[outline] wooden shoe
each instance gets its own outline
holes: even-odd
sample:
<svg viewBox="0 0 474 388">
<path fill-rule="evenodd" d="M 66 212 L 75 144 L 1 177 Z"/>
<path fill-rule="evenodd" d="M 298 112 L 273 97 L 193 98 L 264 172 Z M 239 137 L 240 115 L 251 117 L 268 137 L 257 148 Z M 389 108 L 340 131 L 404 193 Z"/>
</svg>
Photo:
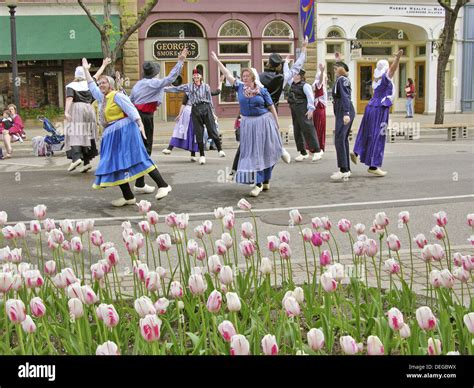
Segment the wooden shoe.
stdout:
<svg viewBox="0 0 474 388">
<path fill-rule="evenodd" d="M 172 188 L 169 184 L 167 187 L 158 188 L 157 195 L 156 193 L 155 199 L 159 200 L 167 196 L 169 192 L 173 191 L 172 190 Z"/>
<path fill-rule="evenodd" d="M 116 207 L 121 207 L 127 205 L 132 205 L 136 204 L 136 198 L 135 198 L 128 200 L 122 197 L 117 200 L 112 201 L 111 204 Z"/>
<path fill-rule="evenodd" d="M 351 161 L 355 164 L 358 164 L 359 159 L 358 155 L 357 155 L 353 152 L 350 153 L 350 157 Z"/>
<path fill-rule="evenodd" d="M 265 184 L 264 182 L 262 189 L 264 190 L 262 191 L 268 191 L 270 189 L 270 185 L 269 183 Z"/>
<path fill-rule="evenodd" d="M 378 168 L 374 170 L 368 169 L 367 172 L 380 177 L 383 177 L 387 175 L 387 172 L 382 170 L 379 168 Z"/>
<path fill-rule="evenodd" d="M 80 159 L 79 159 L 74 162 L 72 162 L 69 166 L 67 170 L 68 171 L 70 172 L 75 170 L 78 166 L 79 166 L 84 162 Z"/>
<path fill-rule="evenodd" d="M 138 194 L 150 194 L 154 192 L 155 191 L 155 187 L 154 186 L 150 186 L 145 184 L 145 186 L 144 187 L 140 187 L 134 186 L 134 192 Z"/>
<path fill-rule="evenodd" d="M 263 191 L 263 187 L 255 186 L 253 190 L 250 192 L 250 196 L 255 197 L 256 197 Z"/>
</svg>

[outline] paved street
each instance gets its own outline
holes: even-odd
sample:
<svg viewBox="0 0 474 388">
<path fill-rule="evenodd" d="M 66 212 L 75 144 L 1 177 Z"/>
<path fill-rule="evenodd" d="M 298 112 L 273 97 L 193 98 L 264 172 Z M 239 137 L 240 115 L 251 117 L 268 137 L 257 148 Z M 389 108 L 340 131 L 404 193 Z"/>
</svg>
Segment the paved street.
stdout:
<svg viewBox="0 0 474 388">
<path fill-rule="evenodd" d="M 453 252 L 459 251 L 465 254 L 474 252 L 466 240 L 473 232 L 466 226 L 466 214 L 474 212 L 474 141 L 472 137 L 449 143 L 444 134 L 409 142 L 400 138 L 393 144 L 387 143 L 384 166 L 389 173 L 384 179 L 370 176 L 362 165 L 353 166 L 353 175 L 348 182 L 333 182 L 328 178 L 336 168 L 336 154 L 330 138 L 323 160 L 316 163 L 307 162 L 286 164 L 279 162 L 275 168 L 270 191 L 262 193 L 258 198 L 249 198 L 250 187 L 225 182 L 225 171 L 231 165 L 235 150 L 227 146 L 227 158 L 218 158 L 215 151 L 207 152 L 207 165 L 201 166 L 190 162 L 188 154 L 179 150 L 167 156 L 161 154 L 161 146 L 155 148 L 152 156 L 166 179 L 174 189 L 168 197 L 158 202 L 151 194 L 137 197 L 152 202 L 152 208 L 161 214 L 190 212 L 190 229 L 206 219 L 214 220 L 213 211 L 218 206 L 236 206 L 239 199 L 245 196 L 254 206 L 261 242 L 267 236 L 288 229 L 292 236 L 292 248 L 296 279 L 304 280 L 305 276 L 302 265 L 304 261 L 303 249 L 297 228 L 288 228 L 288 210 L 295 208 L 300 209 L 306 225 L 310 225 L 311 218 L 317 216 L 329 216 L 335 228 L 339 219 L 348 218 L 354 225 L 360 221 L 367 226 L 366 233 L 372 238 L 369 228 L 376 212 L 385 211 L 391 220 L 388 232 L 398 234 L 405 250 L 408 246 L 406 231 L 397 227 L 398 211 L 408 210 L 411 216 L 410 225 L 412 234 L 424 233 L 430 242 L 437 242 L 429 232 L 434 225 L 433 213 L 442 209 L 448 213 L 448 229 Z M 51 158 L 39 158 L 22 154 L 12 159 L 0 161 L 0 208 L 8 213 L 10 223 L 31 220 L 34 205 L 42 203 L 48 206 L 48 216 L 56 220 L 65 219 L 93 218 L 107 241 L 116 242 L 122 257 L 120 271 L 129 270 L 130 262 L 121 240 L 120 223 L 126 219 L 131 219 L 134 226 L 140 219 L 136 206 L 113 208 L 109 202 L 121 195 L 116 187 L 98 191 L 92 189 L 93 174 L 69 173 L 65 170 L 70 163 L 60 154 Z M 336 235 L 342 254 L 350 254 L 348 238 L 336 230 Z M 247 214 L 237 211 L 238 223 L 249 219 Z M 212 238 L 217 239 L 221 228 L 216 224 Z M 293 157 L 297 154 L 292 142 L 287 147 Z M 403 265 L 408 268 L 408 255 L 402 255 Z M 167 232 L 168 228 L 161 223 L 158 231 Z M 422 265 L 418 270 L 424 279 Z"/>
</svg>

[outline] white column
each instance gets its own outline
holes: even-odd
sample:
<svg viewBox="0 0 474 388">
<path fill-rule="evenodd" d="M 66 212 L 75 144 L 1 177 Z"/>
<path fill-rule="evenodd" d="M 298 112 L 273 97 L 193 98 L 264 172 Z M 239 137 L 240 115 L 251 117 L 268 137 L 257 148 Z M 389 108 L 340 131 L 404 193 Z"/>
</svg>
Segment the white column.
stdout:
<svg viewBox="0 0 474 388">
<path fill-rule="evenodd" d="M 431 43 L 429 40 L 426 44 L 426 54 L 425 77 L 425 114 L 435 114 L 436 108 L 436 97 L 437 89 L 436 91 L 437 79 L 437 64 L 438 56 L 431 53 Z"/>
</svg>

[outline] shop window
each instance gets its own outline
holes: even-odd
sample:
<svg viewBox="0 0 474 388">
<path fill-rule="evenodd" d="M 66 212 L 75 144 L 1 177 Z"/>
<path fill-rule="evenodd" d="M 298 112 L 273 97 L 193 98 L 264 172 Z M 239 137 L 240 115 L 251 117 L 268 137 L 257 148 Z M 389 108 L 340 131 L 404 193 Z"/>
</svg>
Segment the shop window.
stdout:
<svg viewBox="0 0 474 388">
<path fill-rule="evenodd" d="M 399 69 L 398 74 L 399 72 L 399 78 L 398 97 L 401 98 L 406 98 L 406 94 L 405 90 L 407 82 L 408 77 L 407 76 L 407 64 L 405 63 L 400 63 L 399 65 Z"/>
<path fill-rule="evenodd" d="M 251 67 L 250 61 L 246 60 L 242 61 L 232 60 L 227 61 L 222 61 L 226 67 L 232 74 L 234 78 L 239 79 L 241 78 L 241 73 L 242 69 Z M 226 81 L 222 86 L 222 90 L 219 96 L 219 103 L 238 103 L 238 99 L 237 94 L 233 86 Z"/>
<path fill-rule="evenodd" d="M 263 54 L 279 53 L 280 54 L 287 55 L 291 55 L 293 52 L 293 43 L 291 42 L 286 43 L 282 42 L 263 42 Z"/>
<path fill-rule="evenodd" d="M 328 42 L 326 52 L 329 54 L 334 54 L 337 52 L 341 53 L 342 51 L 342 44 L 340 43 L 335 44 L 331 43 L 330 45 Z"/>
<path fill-rule="evenodd" d="M 422 46 L 417 46 L 416 49 L 416 55 L 419 56 L 425 56 L 426 54 L 426 46 L 424 45 Z"/>
<path fill-rule="evenodd" d="M 234 19 L 223 24 L 220 29 L 218 35 L 220 37 L 250 37 L 250 33 L 246 25 L 243 23 Z"/>
<path fill-rule="evenodd" d="M 147 33 L 147 38 L 200 38 L 204 37 L 203 31 L 200 26 L 193 22 L 175 21 L 161 21 L 151 26 Z"/>
<path fill-rule="evenodd" d="M 264 37 L 284 37 L 292 39 L 294 38 L 294 34 L 292 28 L 286 23 L 282 21 L 274 21 L 270 23 L 265 27 L 263 34 Z"/>
<path fill-rule="evenodd" d="M 250 55 L 250 43 L 246 42 L 227 42 L 223 43 L 219 43 L 219 55 Z"/>
<path fill-rule="evenodd" d="M 382 56 L 388 56 L 388 57 L 392 55 L 392 47 L 383 47 L 375 46 L 373 47 L 362 47 L 362 55 L 371 56 L 369 55 Z"/>
</svg>

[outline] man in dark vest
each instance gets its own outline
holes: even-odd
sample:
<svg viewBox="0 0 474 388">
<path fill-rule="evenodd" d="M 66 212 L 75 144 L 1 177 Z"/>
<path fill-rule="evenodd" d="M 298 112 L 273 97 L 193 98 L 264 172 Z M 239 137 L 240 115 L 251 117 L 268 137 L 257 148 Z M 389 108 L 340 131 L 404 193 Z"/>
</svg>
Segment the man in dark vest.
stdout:
<svg viewBox="0 0 474 388">
<path fill-rule="evenodd" d="M 305 144 L 308 146 L 309 152 L 313 154 L 312 161 L 316 161 L 321 159 L 321 152 L 318 140 L 316 136 L 316 132 L 312 118 L 315 109 L 314 102 L 314 97 L 311 86 L 305 82 L 305 70 L 301 69 L 297 75 L 296 73 L 289 82 L 291 86 L 290 88 L 288 101 L 291 110 L 295 142 L 299 155 L 295 157 L 295 161 L 300 162 L 308 158 L 309 156 L 306 150 Z"/>
</svg>

